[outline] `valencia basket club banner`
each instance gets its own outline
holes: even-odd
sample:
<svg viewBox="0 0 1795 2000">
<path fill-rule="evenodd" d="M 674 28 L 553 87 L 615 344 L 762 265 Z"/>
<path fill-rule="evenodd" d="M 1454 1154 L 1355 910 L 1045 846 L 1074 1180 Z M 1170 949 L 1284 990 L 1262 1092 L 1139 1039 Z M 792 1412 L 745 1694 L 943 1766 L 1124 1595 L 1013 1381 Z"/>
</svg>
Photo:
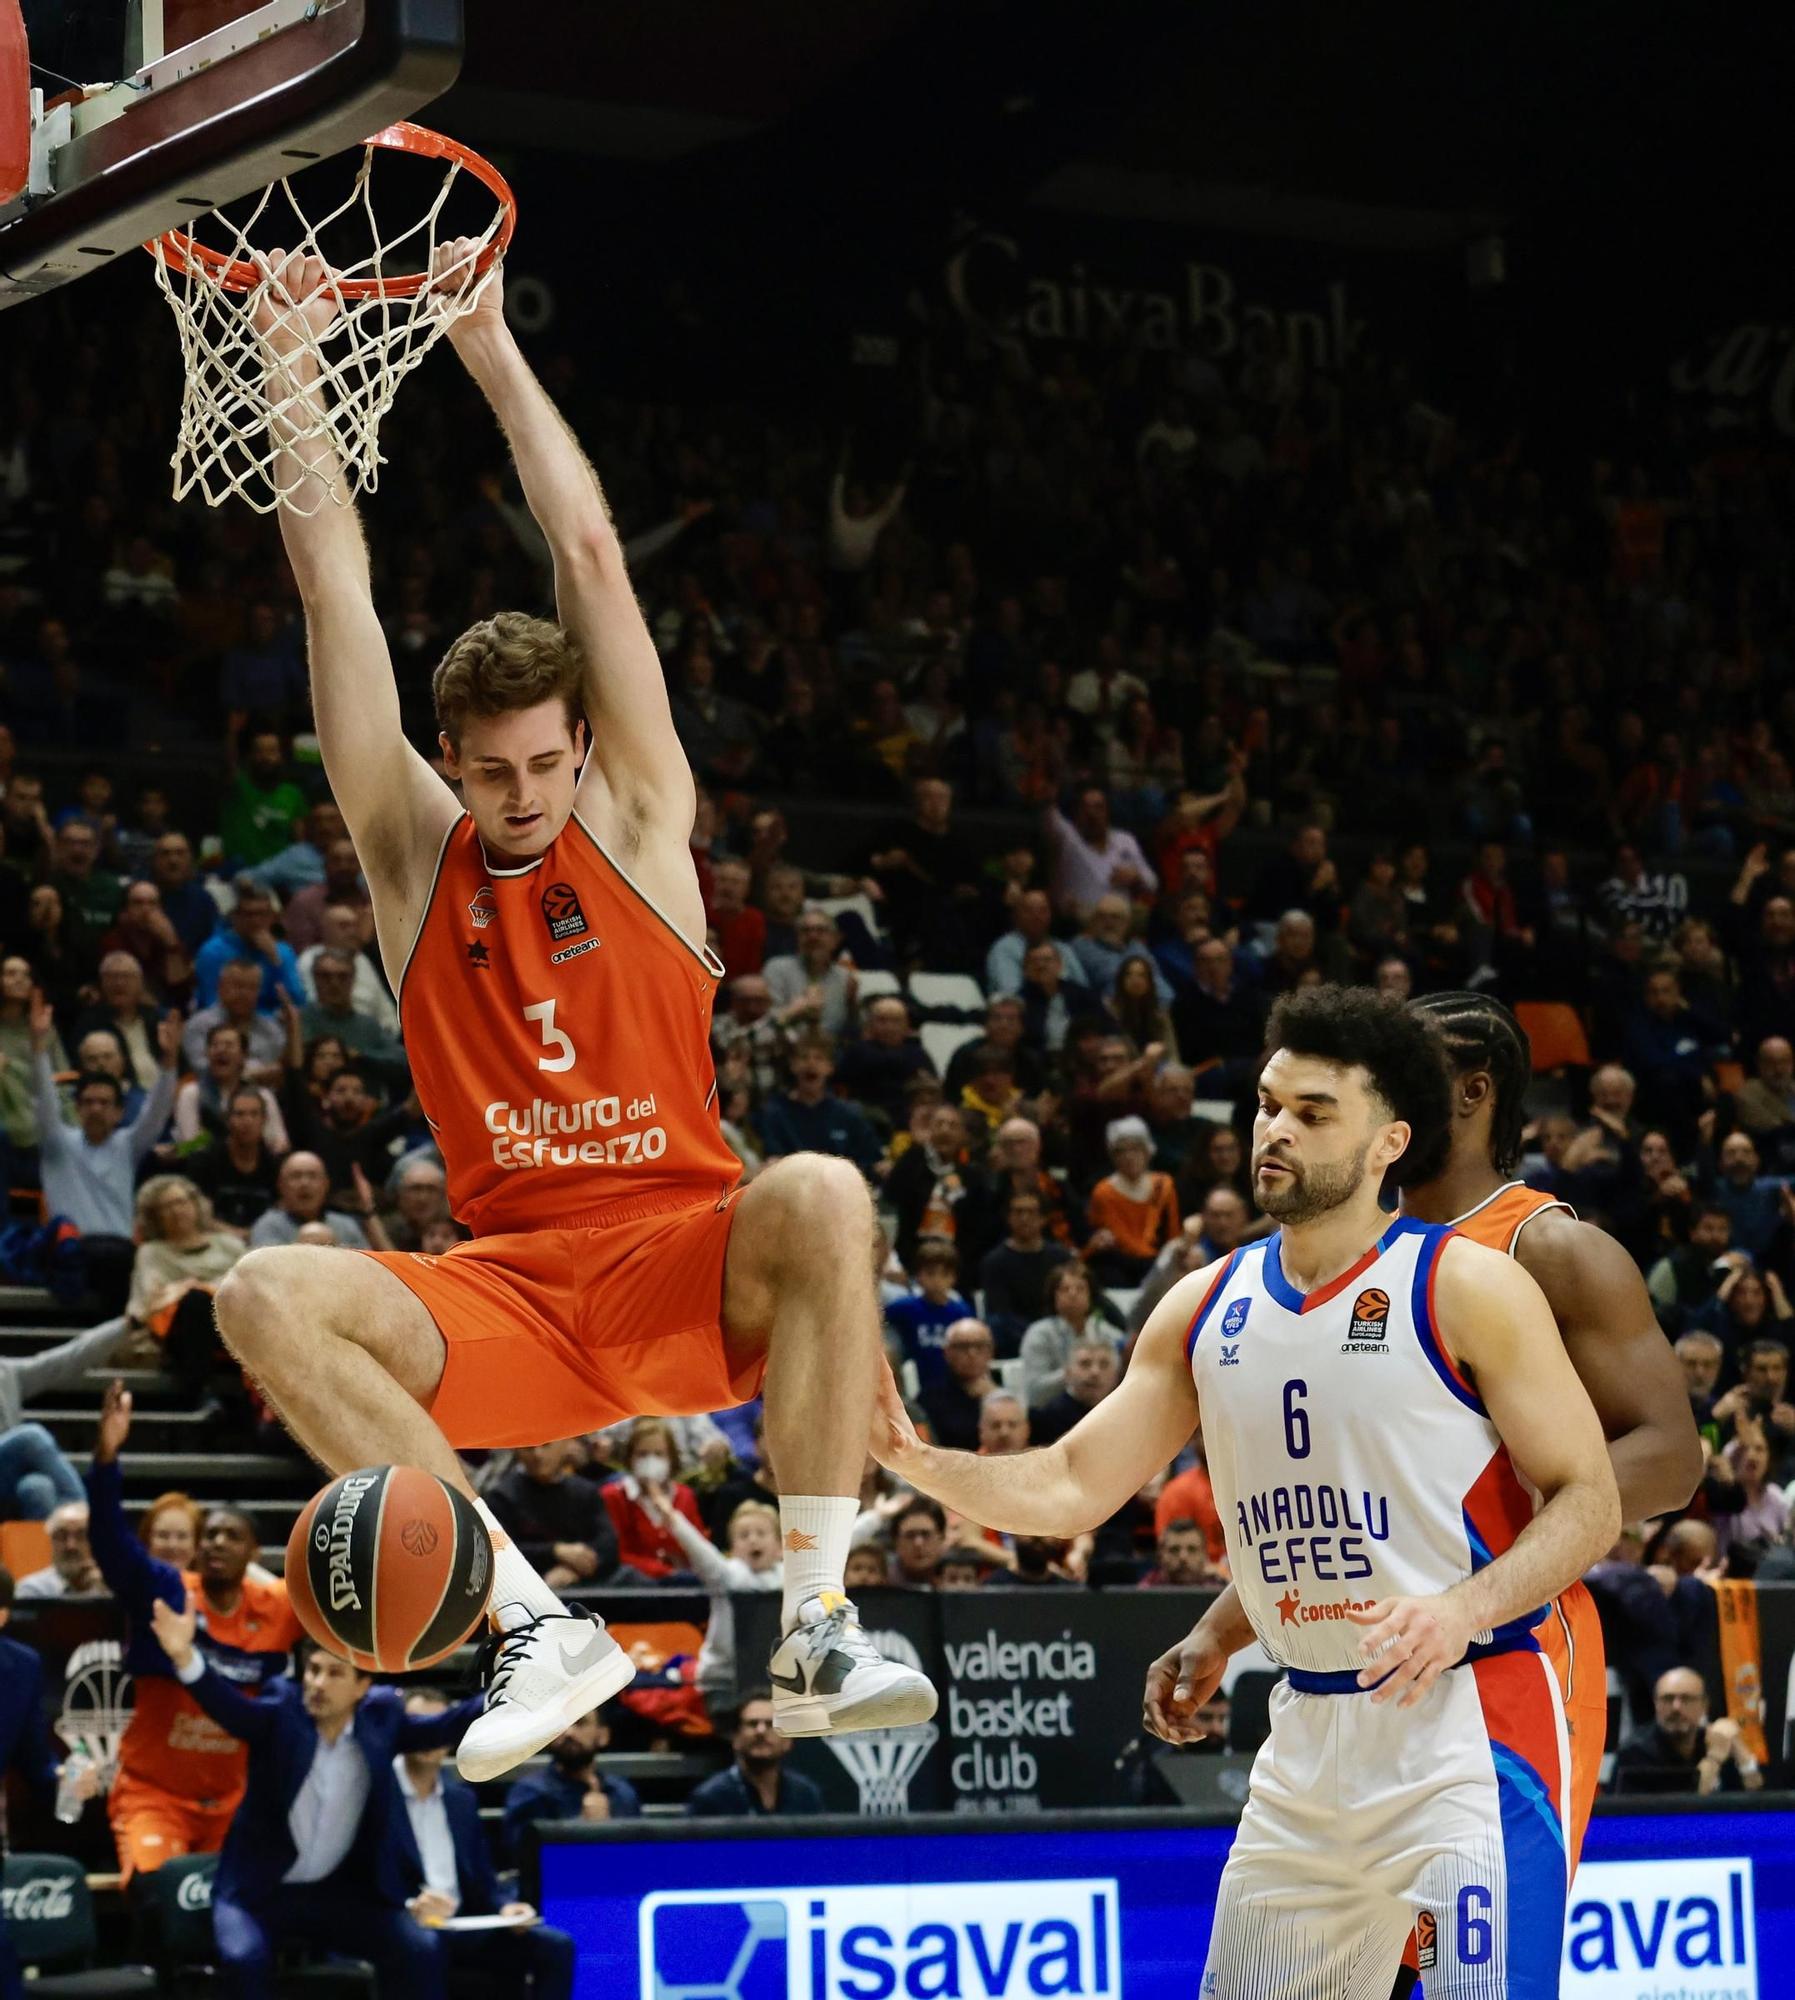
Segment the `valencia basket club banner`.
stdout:
<svg viewBox="0 0 1795 2000">
<path fill-rule="evenodd" d="M 866 1591 L 856 1597 L 867 1634 L 881 1651 L 921 1666 L 940 1691 L 940 1708 L 926 1729 L 799 1742 L 792 1763 L 822 1788 L 828 1809 L 874 1815 L 935 1810 L 966 1814 L 1010 1814 L 1124 1802 L 1118 1765 L 1140 1732 L 1140 1698 L 1146 1667 L 1199 1618 L 1214 1594 L 1201 1590 L 991 1589 L 946 1592 Z M 735 1596 L 738 1662 L 762 1660 L 776 1639 L 778 1599 L 771 1593 Z"/>
</svg>

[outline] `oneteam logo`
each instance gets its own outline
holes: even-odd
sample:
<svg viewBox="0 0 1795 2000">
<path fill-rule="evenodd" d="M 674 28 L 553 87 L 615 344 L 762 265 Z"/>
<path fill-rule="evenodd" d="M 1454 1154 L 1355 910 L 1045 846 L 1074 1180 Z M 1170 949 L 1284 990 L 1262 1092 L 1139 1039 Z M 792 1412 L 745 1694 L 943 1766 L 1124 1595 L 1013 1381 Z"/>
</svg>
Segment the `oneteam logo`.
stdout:
<svg viewBox="0 0 1795 2000">
<path fill-rule="evenodd" d="M 1035 1994 L 1079 1994 L 1089 2000 L 1119 2000 L 1122 1992 L 1118 1897 L 1115 1879 L 1091 1879 L 669 1892 L 648 1896 L 640 1906 L 641 2000 L 895 2000 L 915 1994 L 961 1995 L 966 2000 L 1030 2000 Z"/>
<path fill-rule="evenodd" d="M 1675 2000 L 1759 2000 L 1753 1914 L 1753 1865 L 1750 1858 L 1693 1858 L 1658 1861 L 1583 1863 L 1572 1890 L 1566 1930 L 1563 1991 L 1568 2000 Z"/>
</svg>

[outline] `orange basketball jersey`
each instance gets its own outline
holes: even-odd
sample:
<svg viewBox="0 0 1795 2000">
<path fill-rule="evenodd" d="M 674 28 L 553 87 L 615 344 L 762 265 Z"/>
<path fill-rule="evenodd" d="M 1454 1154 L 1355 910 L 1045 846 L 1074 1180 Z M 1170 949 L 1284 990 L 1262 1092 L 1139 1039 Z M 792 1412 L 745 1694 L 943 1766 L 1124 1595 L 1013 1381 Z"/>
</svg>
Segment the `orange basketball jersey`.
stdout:
<svg viewBox="0 0 1795 2000">
<path fill-rule="evenodd" d="M 136 1679 L 134 1711 L 120 1745 L 119 1772 L 142 1790 L 191 1804 L 233 1807 L 245 1782 L 248 1749 L 209 1717 L 186 1688 L 164 1674 L 141 1673 Z M 197 1572 L 183 1573 L 190 1598 L 199 1604 L 208 1662 L 235 1685 L 251 1694 L 286 1663 L 286 1657 L 303 1635 L 281 1579 L 244 1576 L 236 1609 L 223 1615 L 204 1598 Z"/>
<path fill-rule="evenodd" d="M 708 948 L 687 941 L 627 877 L 576 814 L 540 858 L 519 867 L 490 868 L 471 818 L 458 819 L 445 837 L 429 902 L 399 986 L 403 1032 L 417 1090 L 446 1163 L 451 1210 L 479 1236 L 553 1227 L 596 1226 L 720 1198 L 740 1177 L 740 1164 L 721 1135 L 709 1038 L 711 1008 L 722 966 Z"/>
<path fill-rule="evenodd" d="M 1571 1789 L 1571 1864 L 1573 1871 L 1579 1857 L 1597 1789 L 1607 1727 L 1606 1664 L 1599 1617 L 1588 1589 L 1579 1579 L 1556 1599 L 1535 1629 L 1535 1637 L 1557 1672 L 1563 1694 L 1572 1752 Z M 1507 1184 L 1453 1224 L 1455 1230 L 1486 1246 L 1513 1256 L 1524 1227 L 1535 1217 L 1555 1207 L 1575 1217 L 1570 1205 L 1518 1183 Z"/>
<path fill-rule="evenodd" d="M 1528 1188 L 1523 1182 L 1508 1183 L 1451 1224 L 1456 1231 L 1485 1246 L 1512 1256 L 1524 1226 L 1539 1214 L 1558 1208 L 1575 1218 L 1575 1213 L 1566 1202 Z"/>
</svg>

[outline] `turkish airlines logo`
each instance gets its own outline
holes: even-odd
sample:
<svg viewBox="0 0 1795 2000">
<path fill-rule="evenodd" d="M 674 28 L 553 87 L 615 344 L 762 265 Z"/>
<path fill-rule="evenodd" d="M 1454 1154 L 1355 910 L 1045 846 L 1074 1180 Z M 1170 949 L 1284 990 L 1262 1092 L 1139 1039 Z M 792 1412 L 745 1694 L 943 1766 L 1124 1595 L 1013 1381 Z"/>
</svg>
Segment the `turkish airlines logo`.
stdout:
<svg viewBox="0 0 1795 2000">
<path fill-rule="evenodd" d="M 549 884 L 542 894 L 541 907 L 551 940 L 557 942 L 585 934 L 588 928 L 576 891 L 566 881 Z"/>
<path fill-rule="evenodd" d="M 1342 1344 L 1342 1352 L 1386 1352 L 1385 1340 L 1390 1309 L 1389 1294 L 1380 1288 L 1366 1288 L 1353 1302 L 1347 1341 Z"/>
</svg>

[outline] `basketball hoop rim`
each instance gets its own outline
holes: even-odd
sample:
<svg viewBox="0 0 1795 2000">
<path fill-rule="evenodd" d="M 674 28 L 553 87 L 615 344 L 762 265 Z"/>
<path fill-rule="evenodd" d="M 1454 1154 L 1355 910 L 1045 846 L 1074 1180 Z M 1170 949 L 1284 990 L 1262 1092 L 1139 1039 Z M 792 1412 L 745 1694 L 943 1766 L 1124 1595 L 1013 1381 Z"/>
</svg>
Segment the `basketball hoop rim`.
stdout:
<svg viewBox="0 0 1795 2000">
<path fill-rule="evenodd" d="M 498 200 L 502 212 L 498 230 L 476 259 L 473 276 L 482 277 L 507 249 L 516 224 L 516 197 L 501 172 L 474 149 L 444 134 L 405 120 L 388 126 L 362 142 L 364 147 L 391 150 L 464 167 Z M 197 271 L 223 290 L 245 294 L 262 283 L 265 274 L 253 262 L 230 258 L 198 241 L 184 230 L 171 230 L 143 245 L 145 250 L 182 275 Z M 389 278 L 353 278 L 338 280 L 337 291 L 347 301 L 414 298 L 433 282 L 428 272 Z"/>
</svg>

